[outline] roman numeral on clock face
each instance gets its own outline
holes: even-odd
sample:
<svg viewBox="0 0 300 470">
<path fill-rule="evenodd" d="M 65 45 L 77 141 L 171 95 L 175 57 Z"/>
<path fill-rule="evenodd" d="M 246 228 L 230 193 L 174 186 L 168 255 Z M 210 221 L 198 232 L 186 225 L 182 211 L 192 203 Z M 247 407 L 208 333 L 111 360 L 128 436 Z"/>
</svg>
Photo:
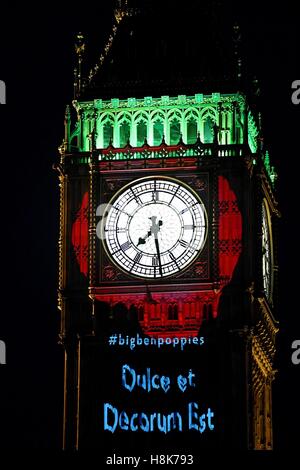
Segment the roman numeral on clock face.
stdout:
<svg viewBox="0 0 300 470">
<path fill-rule="evenodd" d="M 159 192 L 155 191 L 154 191 L 152 195 L 153 200 L 154 202 L 158 202 L 159 200 Z"/>
<path fill-rule="evenodd" d="M 185 207 L 182 211 L 181 209 L 180 214 L 183 214 L 192 209 L 197 203 L 193 203 L 192 205 Z"/>
<path fill-rule="evenodd" d="M 188 246 L 188 243 L 184 240 L 180 239 L 182 240 L 179 240 L 179 244 L 185 248 L 189 247 Z"/>
<path fill-rule="evenodd" d="M 155 255 L 152 259 L 152 266 L 158 266 L 158 259 Z"/>
<path fill-rule="evenodd" d="M 131 247 L 131 243 L 128 241 L 127 241 L 120 246 L 120 247 L 122 251 L 126 251 Z"/>
<path fill-rule="evenodd" d="M 131 192 L 138 205 L 141 205 L 141 207 L 143 203 L 142 202 L 138 195 L 136 195 L 134 191 L 131 189 Z"/>
<path fill-rule="evenodd" d="M 180 271 L 180 268 L 177 262 L 177 260 L 173 254 L 174 253 L 169 252 L 169 256 L 171 259 L 176 265 L 179 271 Z"/>
<path fill-rule="evenodd" d="M 185 208 L 179 212 L 181 213 L 179 214 L 183 214 L 190 210 L 190 209 L 191 208 L 187 207 Z"/>
<path fill-rule="evenodd" d="M 134 258 L 134 263 L 138 263 L 141 259 L 143 255 L 141 254 L 143 253 L 137 253 Z"/>
</svg>

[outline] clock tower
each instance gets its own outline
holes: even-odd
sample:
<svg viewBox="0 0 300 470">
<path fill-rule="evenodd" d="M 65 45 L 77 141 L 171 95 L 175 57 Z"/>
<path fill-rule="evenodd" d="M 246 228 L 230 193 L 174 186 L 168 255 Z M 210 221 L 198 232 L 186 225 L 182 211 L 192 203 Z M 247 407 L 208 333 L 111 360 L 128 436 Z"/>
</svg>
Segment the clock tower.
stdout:
<svg viewBox="0 0 300 470">
<path fill-rule="evenodd" d="M 174 372 L 176 365 L 195 370 L 203 381 L 201 400 L 213 403 L 216 421 L 210 438 L 184 437 L 185 433 L 166 438 L 164 448 L 180 446 L 183 438 L 194 452 L 201 448 L 272 449 L 272 383 L 275 374 L 273 364 L 278 326 L 275 319 L 277 278 L 276 225 L 280 215 L 275 195 L 276 174 L 262 140 L 261 120 L 257 105 L 257 97 L 242 79 L 242 65 L 239 53 L 239 28 L 216 27 L 216 17 L 209 7 L 186 7 L 181 13 L 181 33 L 174 32 L 167 7 L 163 7 L 159 17 L 147 1 L 142 12 L 133 1 L 118 1 L 111 33 L 96 64 L 89 70 L 84 35 L 78 34 L 75 47 L 77 59 L 73 104 L 66 107 L 64 140 L 60 148 L 60 162 L 56 165 L 60 188 L 59 278 L 58 305 L 61 315 L 60 339 L 65 351 L 64 414 L 64 449 L 133 447 L 138 443 L 144 450 L 161 443 L 155 433 L 109 436 L 101 423 L 103 402 L 111 395 L 122 407 L 130 398 L 118 393 L 120 367 L 126 363 Z M 124 348 L 119 341 L 114 350 L 107 342 L 113 337 L 125 342 L 137 337 L 166 343 L 161 350 Z M 178 343 L 183 339 L 191 345 L 202 338 L 204 349 L 167 350 L 167 342 Z M 200 14 L 205 25 L 199 33 L 196 16 Z M 230 41 L 231 47 L 221 47 L 221 38 Z M 175 393 L 170 397 L 175 406 L 179 405 L 179 399 Z"/>
</svg>

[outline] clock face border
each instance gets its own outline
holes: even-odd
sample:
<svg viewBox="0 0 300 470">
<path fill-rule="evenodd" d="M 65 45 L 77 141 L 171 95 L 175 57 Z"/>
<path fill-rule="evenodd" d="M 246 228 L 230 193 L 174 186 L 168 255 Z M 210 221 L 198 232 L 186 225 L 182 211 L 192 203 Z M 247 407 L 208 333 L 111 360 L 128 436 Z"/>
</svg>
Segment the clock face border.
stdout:
<svg viewBox="0 0 300 470">
<path fill-rule="evenodd" d="M 274 279 L 274 260 L 273 243 L 272 228 L 271 217 L 269 207 L 265 197 L 262 202 L 262 251 L 265 247 L 264 238 L 266 238 L 269 245 L 269 278 L 267 281 L 265 271 L 265 267 L 266 257 L 264 251 L 262 257 L 262 267 L 263 287 L 263 291 L 268 301 L 272 302 L 273 295 Z"/>
<path fill-rule="evenodd" d="M 201 242 L 201 246 L 195 256 L 191 257 L 191 260 L 180 270 L 161 276 L 159 274 L 156 276 L 142 276 L 132 273 L 124 268 L 112 256 L 108 249 L 106 240 L 104 239 L 101 244 L 104 250 L 104 252 L 115 268 L 125 275 L 133 281 L 149 282 L 170 281 L 170 279 L 175 281 L 184 275 L 194 263 L 196 263 L 206 246 L 208 238 L 209 228 L 207 209 L 205 204 L 197 192 L 186 182 L 180 179 L 180 177 L 167 176 L 160 174 L 154 174 L 150 176 L 141 176 L 140 178 L 136 178 L 124 183 L 111 197 L 110 195 L 108 202 L 106 203 L 108 207 L 112 205 L 117 201 L 121 194 L 127 192 L 132 187 L 139 184 L 141 182 L 149 180 L 163 180 L 172 182 L 182 187 L 193 196 L 200 205 L 204 222 L 204 234 L 203 239 Z"/>
</svg>

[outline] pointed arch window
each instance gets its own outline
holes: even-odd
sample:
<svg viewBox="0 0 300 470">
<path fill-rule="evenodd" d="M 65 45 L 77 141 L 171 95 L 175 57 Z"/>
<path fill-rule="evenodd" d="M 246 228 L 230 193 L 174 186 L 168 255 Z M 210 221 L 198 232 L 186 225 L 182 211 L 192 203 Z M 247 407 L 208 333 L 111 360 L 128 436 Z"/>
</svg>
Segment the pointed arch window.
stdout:
<svg viewBox="0 0 300 470">
<path fill-rule="evenodd" d="M 137 135 L 137 147 L 140 147 L 144 145 L 145 141 L 147 138 L 147 125 L 145 121 L 142 120 L 138 122 L 137 127 L 136 133 Z"/>
<path fill-rule="evenodd" d="M 173 307 L 173 318 L 174 320 L 178 320 L 178 306 L 176 303 Z"/>
<path fill-rule="evenodd" d="M 181 132 L 180 123 L 178 119 L 173 119 L 170 124 L 170 145 L 177 145 L 179 142 L 181 136 Z"/>
<path fill-rule="evenodd" d="M 196 318 L 196 307 L 194 302 L 188 302 L 184 304 L 184 310 L 185 318 L 188 319 L 192 320 L 192 319 Z"/>
<path fill-rule="evenodd" d="M 153 145 L 156 146 L 160 145 L 162 142 L 164 135 L 164 126 L 162 121 L 161 120 L 157 120 L 154 122 L 153 131 Z"/>
<path fill-rule="evenodd" d="M 108 121 L 104 123 L 103 130 L 103 148 L 107 148 L 113 140 L 113 123 L 110 121 Z"/>
<path fill-rule="evenodd" d="M 204 121 L 204 142 L 207 143 L 213 143 L 213 130 L 214 122 L 211 116 L 207 116 Z"/>
<path fill-rule="evenodd" d="M 187 122 L 187 140 L 186 138 L 187 144 L 193 144 L 196 142 L 197 138 L 197 122 L 195 118 L 191 117 Z"/>
<path fill-rule="evenodd" d="M 125 147 L 128 143 L 130 139 L 130 123 L 127 121 L 123 121 L 120 125 L 120 135 L 119 144 L 120 148 L 121 148 Z"/>
<path fill-rule="evenodd" d="M 168 307 L 168 320 L 172 321 L 173 320 L 178 320 L 178 308 L 177 304 L 170 304 Z"/>
</svg>

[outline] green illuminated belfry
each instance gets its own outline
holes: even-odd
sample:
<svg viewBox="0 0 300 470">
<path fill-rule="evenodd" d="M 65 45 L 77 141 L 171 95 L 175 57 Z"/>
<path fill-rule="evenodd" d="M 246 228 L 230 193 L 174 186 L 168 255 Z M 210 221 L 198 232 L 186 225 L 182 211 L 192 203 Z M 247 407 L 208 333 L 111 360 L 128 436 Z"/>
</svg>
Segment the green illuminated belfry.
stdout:
<svg viewBox="0 0 300 470">
<path fill-rule="evenodd" d="M 182 357 L 188 357 L 189 365 L 203 379 L 200 400 L 215 411 L 216 428 L 206 439 L 190 434 L 184 438 L 191 448 L 272 449 L 272 382 L 275 376 L 274 366 L 275 342 L 278 327 L 276 317 L 277 264 L 276 225 L 280 215 L 276 198 L 276 173 L 263 140 L 257 81 L 252 80 L 251 68 L 241 51 L 241 33 L 229 5 L 220 5 L 219 1 L 193 2 L 188 0 L 179 8 L 173 0 L 163 0 L 157 9 L 153 0 L 118 0 L 112 14 L 111 30 L 101 47 L 86 43 L 84 34 L 77 34 L 75 46 L 76 58 L 73 103 L 66 108 L 64 137 L 57 166 L 60 188 L 59 276 L 58 305 L 61 315 L 60 337 L 65 353 L 64 449 L 74 449 L 115 446 L 115 441 L 100 429 L 99 399 L 114 400 L 124 355 L 107 351 L 103 345 L 107 332 L 124 331 L 127 336 L 136 332 L 155 338 L 179 338 L 203 336 L 207 347 L 202 354 L 161 355 L 141 353 L 129 356 L 135 368 L 147 365 L 169 367 L 168 375 L 173 376 Z M 122 439 L 125 449 L 135 445 L 145 449 L 158 443 L 155 436 L 131 436 Z M 103 367 L 106 382 L 113 384 L 108 391 L 103 389 L 98 372 Z M 181 445 L 181 435 L 175 435 L 171 443 L 177 448 Z M 134 406 L 146 407 L 140 399 Z M 177 398 L 173 396 L 169 401 L 175 406 Z"/>
<path fill-rule="evenodd" d="M 226 156 L 242 155 L 242 148 L 248 146 L 254 155 L 257 151 L 259 131 L 245 98 L 242 94 L 227 94 L 213 93 L 209 95 L 197 94 L 193 96 L 180 95 L 176 97 L 163 96 L 159 98 L 147 97 L 122 100 L 115 98 L 108 100 L 97 99 L 93 101 L 74 101 L 74 106 L 78 115 L 78 121 L 72 134 L 69 130 L 66 137 L 67 151 L 74 150 L 81 152 L 89 152 L 90 146 L 90 133 L 92 128 L 95 133 L 95 141 L 96 149 L 110 149 L 110 153 L 106 153 L 100 158 L 126 159 L 129 151 L 131 158 L 143 158 L 145 148 L 164 145 L 168 147 L 181 145 L 185 147 L 186 156 L 195 156 L 200 149 L 204 155 L 212 155 L 212 146 L 208 144 L 218 143 L 220 156 Z M 265 166 L 273 183 L 276 176 L 269 164 Z M 152 150 L 151 155 L 154 159 L 158 151 Z M 114 152 L 114 148 L 119 150 Z"/>
</svg>

